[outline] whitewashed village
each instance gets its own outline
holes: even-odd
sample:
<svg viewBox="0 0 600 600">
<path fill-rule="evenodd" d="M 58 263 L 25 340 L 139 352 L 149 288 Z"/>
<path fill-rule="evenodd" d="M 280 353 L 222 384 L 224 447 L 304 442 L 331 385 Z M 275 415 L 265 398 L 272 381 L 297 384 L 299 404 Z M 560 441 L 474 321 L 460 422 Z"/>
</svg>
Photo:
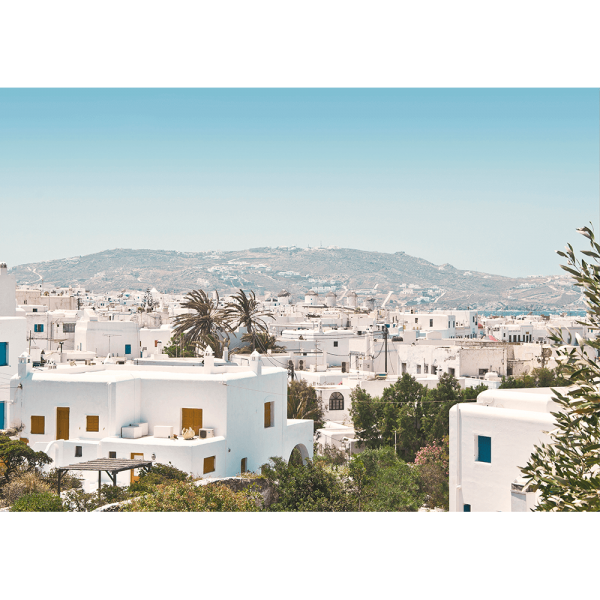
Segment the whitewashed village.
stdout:
<svg viewBox="0 0 600 600">
<path fill-rule="evenodd" d="M 308 284 L 303 294 L 258 292 L 243 287 L 224 296 L 205 288 L 177 294 L 151 288 L 97 293 L 81 287 L 58 288 L 44 284 L 19 286 L 5 263 L 0 264 L 0 435 L 27 450 L 14 465 L 0 464 L 0 477 L 4 475 L 4 512 L 32 492 L 54 493 L 66 510 L 121 510 L 147 502 L 146 510 L 162 510 L 147 480 L 218 490 L 221 483 L 231 495 L 218 510 L 272 509 L 277 510 L 381 510 L 475 512 L 529 512 L 539 503 L 539 490 L 528 484 L 522 472 L 536 446 L 549 442 L 559 408 L 553 389 L 568 390 L 560 368 L 560 352 L 577 351 L 594 364 L 597 360 L 595 327 L 579 314 L 481 314 L 475 309 L 436 309 L 434 304 L 403 305 L 406 286 L 382 297 Z M 328 503 L 301 504 L 302 489 L 282 489 L 285 469 L 317 469 L 337 485 Z M 385 471 L 391 478 L 387 485 L 379 475 Z"/>
</svg>

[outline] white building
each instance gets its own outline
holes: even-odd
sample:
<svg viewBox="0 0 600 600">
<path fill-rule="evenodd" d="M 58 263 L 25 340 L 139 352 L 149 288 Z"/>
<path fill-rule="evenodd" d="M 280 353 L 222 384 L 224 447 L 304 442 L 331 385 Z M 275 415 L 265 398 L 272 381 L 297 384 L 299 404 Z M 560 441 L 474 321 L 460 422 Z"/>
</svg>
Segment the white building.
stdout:
<svg viewBox="0 0 600 600">
<path fill-rule="evenodd" d="M 16 283 L 14 275 L 9 275 L 6 263 L 0 263 L 0 429 L 4 429 L 7 422 L 5 418 L 5 406 L 9 398 L 9 389 L 11 377 L 17 373 L 18 356 L 26 349 L 26 324 L 25 313 L 16 307 Z"/>
<path fill-rule="evenodd" d="M 74 339 L 75 351 L 94 352 L 99 356 L 107 356 L 109 353 L 114 356 L 133 358 L 140 357 L 141 348 L 140 339 L 140 329 L 138 323 L 131 321 L 118 321 L 114 320 L 106 321 L 100 320 L 99 316 L 91 309 L 85 309 L 83 316 L 76 322 Z"/>
<path fill-rule="evenodd" d="M 91 366 L 63 366 L 34 370 L 26 352 L 19 359 L 19 372 L 11 381 L 11 399 L 7 406 L 7 418 L 11 425 L 24 424 L 21 434 L 34 449 L 46 452 L 54 461 L 53 466 L 58 467 L 99 458 L 136 458 L 172 464 L 182 470 L 198 476 L 222 477 L 233 476 L 243 471 L 256 471 L 273 456 L 283 456 L 287 461 L 296 446 L 304 458 L 312 457 L 313 422 L 309 420 L 287 420 L 287 371 L 281 368 L 262 368 L 257 353 L 251 356 L 251 367 L 215 365 L 212 354 L 205 355 L 204 366 L 153 366 L 107 364 Z M 182 439 L 183 429 L 193 428 L 193 439 Z M 129 474 L 120 474 L 119 484 L 129 484 Z M 87 488 L 98 484 L 95 473 L 86 483 Z"/>
<path fill-rule="evenodd" d="M 509 389 L 487 390 L 479 395 L 476 403 L 459 403 L 450 409 L 450 511 L 467 512 L 521 512 L 530 510 L 537 502 L 534 492 L 523 492 L 523 477 L 520 468 L 525 466 L 536 445 L 549 442 L 548 431 L 552 430 L 555 422 L 551 412 L 559 411 L 559 405 L 553 401 L 553 394 L 549 388 Z"/>
</svg>

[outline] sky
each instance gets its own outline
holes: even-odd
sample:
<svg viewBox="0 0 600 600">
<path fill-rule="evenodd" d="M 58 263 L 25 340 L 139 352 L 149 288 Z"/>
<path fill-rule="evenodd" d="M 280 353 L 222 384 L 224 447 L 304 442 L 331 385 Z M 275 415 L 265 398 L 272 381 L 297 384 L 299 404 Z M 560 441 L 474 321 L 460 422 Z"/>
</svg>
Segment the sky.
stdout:
<svg viewBox="0 0 600 600">
<path fill-rule="evenodd" d="M 514 276 L 560 273 L 560 258 L 554 253 L 568 242 L 584 249 L 575 229 L 591 222 L 599 226 L 600 189 L 599 90 L 593 89 L 396 89 L 0 89 L 0 261 L 13 265 L 93 253 L 112 248 L 146 248 L 185 251 L 234 250 L 262 246 L 335 246 L 385 252 L 403 251 L 438 264 L 449 263 L 458 268 Z"/>
</svg>

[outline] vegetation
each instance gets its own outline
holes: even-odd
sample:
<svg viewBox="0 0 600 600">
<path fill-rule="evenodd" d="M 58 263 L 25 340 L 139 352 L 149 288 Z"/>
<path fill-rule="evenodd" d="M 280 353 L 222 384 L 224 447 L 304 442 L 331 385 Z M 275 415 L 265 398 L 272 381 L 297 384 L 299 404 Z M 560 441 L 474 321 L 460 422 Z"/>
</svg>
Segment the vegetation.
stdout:
<svg viewBox="0 0 600 600">
<path fill-rule="evenodd" d="M 249 492 L 235 492 L 226 486 L 218 484 L 198 485 L 191 481 L 174 481 L 170 483 L 158 485 L 152 493 L 138 497 L 124 507 L 124 512 L 257 512 L 257 493 Z"/>
<path fill-rule="evenodd" d="M 187 294 L 182 304 L 183 308 L 191 309 L 195 312 L 176 316 L 174 320 L 173 334 L 175 338 L 182 337 L 184 345 L 197 343 L 203 348 L 210 346 L 215 356 L 220 358 L 224 348 L 228 341 L 231 330 L 223 310 L 219 308 L 218 294 L 216 300 L 212 300 L 203 290 L 194 290 Z"/>
<path fill-rule="evenodd" d="M 196 348 L 195 344 L 185 341 L 184 336 L 181 334 L 172 337 L 170 341 L 171 345 L 164 348 L 164 352 L 171 358 L 180 358 L 190 357 L 192 358 L 196 356 Z"/>
<path fill-rule="evenodd" d="M 564 394 L 555 391 L 556 401 L 561 407 L 560 412 L 552 413 L 556 420 L 556 428 L 549 433 L 550 442 L 536 446 L 528 462 L 522 470 L 527 480 L 529 489 L 538 489 L 540 496 L 536 511 L 600 511 L 600 393 L 598 386 L 600 379 L 600 367 L 594 359 L 588 357 L 585 351 L 588 345 L 595 356 L 600 349 L 600 339 L 585 341 L 583 347 L 569 348 L 563 347 L 558 350 L 559 362 L 567 382 L 574 387 Z M 592 262 L 577 258 L 571 245 L 567 245 L 566 251 L 557 253 L 567 260 L 567 265 L 560 266 L 574 278 L 574 285 L 580 288 L 585 300 L 589 330 L 597 332 L 600 328 L 600 248 L 590 227 L 577 230 L 590 240 L 590 249 L 583 252 Z M 552 338 L 557 345 L 562 341 L 559 331 Z"/>
<path fill-rule="evenodd" d="M 351 394 L 352 405 L 350 413 L 357 437 L 364 442 L 366 449 L 375 449 L 385 447 L 395 447 L 399 457 L 408 462 L 413 462 L 419 450 L 449 435 L 449 409 L 457 403 L 470 399 L 474 392 L 467 390 L 461 391 L 457 381 L 453 376 L 445 373 L 440 376 L 438 388 L 430 389 L 418 383 L 414 377 L 406 373 L 394 384 L 384 389 L 381 397 L 372 397 L 363 389 L 356 387 Z M 481 384 L 477 389 L 479 393 L 488 388 Z"/>
<path fill-rule="evenodd" d="M 425 503 L 430 508 L 442 508 L 449 511 L 449 438 L 447 435 L 441 443 L 436 443 L 421 448 L 417 454 L 415 461 L 419 475 L 421 490 L 426 494 Z"/>
<path fill-rule="evenodd" d="M 33 471 L 44 465 L 52 462 L 52 459 L 46 454 L 40 451 L 36 452 L 25 443 L 17 440 L 11 440 L 9 436 L 0 434 L 0 474 L 2 478 L 0 485 L 6 485 L 16 473 L 28 472 Z"/>
<path fill-rule="evenodd" d="M 223 312 L 223 316 L 231 330 L 244 325 L 251 342 L 252 353 L 256 348 L 258 334 L 268 334 L 268 328 L 263 318 L 272 316 L 271 312 L 261 310 L 259 302 L 256 300 L 254 291 L 250 291 L 248 296 L 241 288 L 238 293 L 233 296 L 233 301 L 228 303 Z"/>
<path fill-rule="evenodd" d="M 520 377 L 514 377 L 510 376 L 507 378 L 503 377 L 500 389 L 519 388 L 550 387 L 560 387 L 568 385 L 568 380 L 565 376 L 563 367 L 559 366 L 555 369 L 541 368 L 533 369 L 531 374 L 527 374 Z"/>
<path fill-rule="evenodd" d="M 324 426 L 324 412 L 322 403 L 317 397 L 315 388 L 303 380 L 293 380 L 288 385 L 287 410 L 287 419 L 312 419 L 314 422 L 314 431 Z"/>
<path fill-rule="evenodd" d="M 43 492 L 36 492 L 24 495 L 15 502 L 10 509 L 10 512 L 64 512 L 68 510 L 63 504 L 59 496 L 51 492 L 45 491 Z"/>
<path fill-rule="evenodd" d="M 169 464 L 156 463 L 149 467 L 144 467 L 139 470 L 139 479 L 128 487 L 132 493 L 138 493 L 151 492 L 156 486 L 178 481 L 180 482 L 191 481 L 191 477 L 188 473 L 184 472 Z"/>
<path fill-rule="evenodd" d="M 270 350 L 273 353 L 282 353 L 286 351 L 285 347 L 279 346 L 276 343 L 276 337 L 272 336 L 265 332 L 260 332 L 253 336 L 247 333 L 242 336 L 242 342 L 250 342 L 254 339 L 258 348 L 261 353 L 266 353 Z M 235 354 L 249 354 L 254 351 L 251 344 L 234 349 Z"/>
</svg>

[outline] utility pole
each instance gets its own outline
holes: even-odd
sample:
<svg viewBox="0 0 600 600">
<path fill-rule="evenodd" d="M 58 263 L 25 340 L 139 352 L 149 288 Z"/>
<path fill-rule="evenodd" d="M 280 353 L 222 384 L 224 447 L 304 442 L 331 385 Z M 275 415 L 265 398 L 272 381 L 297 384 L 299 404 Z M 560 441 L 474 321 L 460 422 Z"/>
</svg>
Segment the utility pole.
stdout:
<svg viewBox="0 0 600 600">
<path fill-rule="evenodd" d="M 384 337 L 385 351 L 385 366 L 384 370 L 387 375 L 388 369 L 388 327 L 384 323 L 383 330 Z"/>
<path fill-rule="evenodd" d="M 111 355 L 110 346 L 111 337 L 118 336 L 122 335 L 120 334 L 102 334 L 105 336 L 109 338 L 109 356 Z"/>
</svg>

